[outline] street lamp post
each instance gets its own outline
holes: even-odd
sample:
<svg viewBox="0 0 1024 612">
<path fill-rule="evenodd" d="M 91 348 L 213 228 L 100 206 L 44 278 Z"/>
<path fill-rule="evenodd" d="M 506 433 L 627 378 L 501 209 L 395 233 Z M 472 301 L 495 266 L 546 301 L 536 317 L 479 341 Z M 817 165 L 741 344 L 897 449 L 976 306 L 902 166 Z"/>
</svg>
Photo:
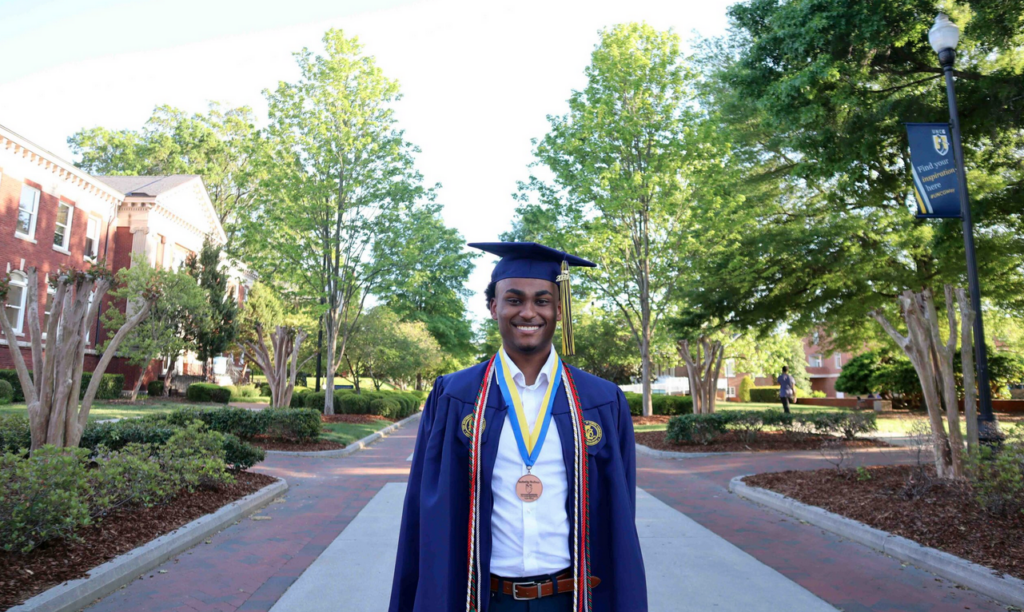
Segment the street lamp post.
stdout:
<svg viewBox="0 0 1024 612">
<path fill-rule="evenodd" d="M 929 42 L 937 54 L 945 76 L 956 170 L 960 187 L 959 193 L 964 237 L 969 289 L 972 306 L 976 314 L 973 325 L 975 358 L 977 366 L 977 380 L 980 408 L 978 416 L 978 426 L 979 438 L 982 443 L 997 444 L 1003 437 L 993 413 L 980 294 L 980 290 L 975 253 L 973 224 L 969 202 L 960 128 L 953 78 L 953 67 L 955 60 L 955 49 L 959 39 L 959 28 L 940 12 L 929 32 Z"/>
</svg>

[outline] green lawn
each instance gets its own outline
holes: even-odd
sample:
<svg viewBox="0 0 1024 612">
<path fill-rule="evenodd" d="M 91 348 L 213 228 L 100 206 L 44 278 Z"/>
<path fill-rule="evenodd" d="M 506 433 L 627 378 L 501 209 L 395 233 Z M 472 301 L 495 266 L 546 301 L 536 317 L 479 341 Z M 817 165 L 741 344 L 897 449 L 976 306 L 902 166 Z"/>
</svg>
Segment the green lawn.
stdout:
<svg viewBox="0 0 1024 612">
<path fill-rule="evenodd" d="M 330 440 L 347 445 L 353 442 L 369 435 L 391 424 L 391 422 L 383 420 L 376 420 L 371 423 L 324 423 L 321 439 Z"/>
<path fill-rule="evenodd" d="M 360 390 L 371 391 L 375 390 L 371 379 L 367 378 L 360 378 Z M 353 380 L 340 376 L 334 376 L 334 385 L 354 385 Z M 252 375 L 253 383 L 257 384 L 266 382 L 266 377 L 263 375 Z M 308 388 L 315 389 L 316 376 L 309 376 L 307 379 Z M 394 387 L 384 382 L 380 388 L 387 391 L 394 390 Z M 321 377 L 321 389 L 324 389 L 326 385 L 326 377 Z"/>
<path fill-rule="evenodd" d="M 189 406 L 189 404 L 156 400 L 142 400 L 134 405 L 120 404 L 97 400 L 93 404 L 89 414 L 89 421 L 105 419 L 137 417 L 153 414 L 166 413 L 182 407 Z M 27 408 L 25 403 L 15 403 L 10 405 L 0 406 L 0 414 L 16 414 L 27 415 Z M 196 404 L 195 407 L 212 407 L 214 404 Z"/>
</svg>

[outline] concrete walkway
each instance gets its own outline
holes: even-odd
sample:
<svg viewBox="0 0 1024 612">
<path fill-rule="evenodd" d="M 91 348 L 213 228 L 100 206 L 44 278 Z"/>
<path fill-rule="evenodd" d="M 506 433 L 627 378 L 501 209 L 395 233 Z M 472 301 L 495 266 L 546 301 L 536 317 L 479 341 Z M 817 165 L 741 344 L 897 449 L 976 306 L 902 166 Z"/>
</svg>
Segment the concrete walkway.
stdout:
<svg viewBox="0 0 1024 612">
<path fill-rule="evenodd" d="M 648 574 L 648 596 L 651 610 L 705 611 L 712 610 L 755 612 L 835 612 L 834 608 L 801 587 L 641 489 L 637 496 L 637 526 Z M 338 601 L 345 601 L 346 612 L 387 612 L 405 485 L 388 483 L 279 600 L 270 612 L 336 612 Z"/>
</svg>

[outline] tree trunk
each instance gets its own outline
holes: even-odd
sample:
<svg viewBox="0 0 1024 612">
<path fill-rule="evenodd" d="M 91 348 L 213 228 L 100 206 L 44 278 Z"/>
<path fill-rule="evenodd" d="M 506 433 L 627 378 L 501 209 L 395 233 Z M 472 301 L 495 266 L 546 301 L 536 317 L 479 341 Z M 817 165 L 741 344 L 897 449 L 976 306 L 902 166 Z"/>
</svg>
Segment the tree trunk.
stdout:
<svg viewBox="0 0 1024 612">
<path fill-rule="evenodd" d="M 963 288 L 956 288 L 956 296 L 959 304 L 961 316 L 961 351 L 964 392 L 964 409 L 967 433 L 967 446 L 970 451 L 975 451 L 979 445 L 979 437 L 977 413 L 977 397 L 975 373 L 973 357 L 973 328 L 975 313 Z"/>
<path fill-rule="evenodd" d="M 642 366 L 641 370 L 642 382 L 642 412 L 644 416 L 653 416 L 652 397 L 651 364 L 650 359 L 650 349 L 648 339 L 644 336 L 641 341 L 641 352 Z"/>
<path fill-rule="evenodd" d="M 152 360 L 152 356 L 149 356 L 141 368 L 131 392 L 130 399 L 133 402 L 137 400 L 137 397 L 141 387 L 142 382 Z"/>
<path fill-rule="evenodd" d="M 169 397 L 172 381 L 175 375 L 175 371 L 178 355 L 175 355 L 170 357 L 170 366 L 165 377 L 163 392 L 163 397 Z"/>
<path fill-rule="evenodd" d="M 286 408 L 290 406 L 299 367 L 298 356 L 302 343 L 306 337 L 305 332 L 284 326 L 276 326 L 274 333 L 270 337 L 272 348 L 268 348 L 261 323 L 254 325 L 257 336 L 257 343 L 246 342 L 245 347 L 252 354 L 252 358 L 264 372 L 271 392 L 271 407 Z"/>
<path fill-rule="evenodd" d="M 938 322 L 938 316 L 933 299 L 925 299 L 924 310 L 928 323 L 938 371 L 942 398 L 946 408 L 947 432 L 949 446 L 951 477 L 960 479 L 963 475 L 963 439 L 960 427 L 958 397 L 955 381 L 953 362 L 957 341 L 956 313 L 952 287 L 945 284 L 944 291 L 948 328 L 948 338 L 946 343 L 942 344 Z"/>
</svg>

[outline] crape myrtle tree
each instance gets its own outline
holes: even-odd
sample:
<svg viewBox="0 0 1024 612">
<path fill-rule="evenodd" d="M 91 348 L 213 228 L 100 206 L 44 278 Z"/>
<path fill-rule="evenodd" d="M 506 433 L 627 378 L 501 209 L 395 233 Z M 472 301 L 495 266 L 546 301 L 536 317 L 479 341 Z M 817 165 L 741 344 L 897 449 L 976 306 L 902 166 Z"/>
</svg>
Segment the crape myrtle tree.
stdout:
<svg viewBox="0 0 1024 612">
<path fill-rule="evenodd" d="M 133 313 L 117 330 L 108 342 L 93 371 L 88 387 L 82 392 L 81 383 L 89 332 L 98 315 L 98 308 L 114 281 L 114 274 L 99 262 L 87 270 L 62 269 L 48 279 L 54 292 L 48 298 L 49 305 L 44 331 L 40 322 L 37 269 L 28 267 L 25 303 L 27 307 L 24 320 L 31 349 L 31 370 L 22 356 L 17 337 L 8 316 L 0 316 L 0 330 L 8 345 L 25 397 L 29 419 L 32 452 L 45 444 L 64 448 L 78 446 L 103 375 L 122 342 L 149 314 L 153 305 L 164 292 L 158 282 L 141 287 L 139 293 L 128 297 Z M 10 290 L 9 277 L 0 282 L 0 302 L 6 303 Z"/>
<path fill-rule="evenodd" d="M 550 131 L 535 144 L 535 165 L 545 172 L 520 185 L 517 226 L 508 236 L 529 236 L 597 262 L 600 267 L 577 275 L 585 289 L 616 309 L 631 334 L 639 352 L 644 401 L 643 414 L 651 415 L 651 344 L 660 319 L 671 309 L 667 301 L 679 279 L 679 260 L 686 255 L 686 245 L 678 242 L 680 228 L 687 222 L 690 164 L 699 158 L 691 133 L 697 114 L 693 107 L 695 75 L 683 60 L 677 35 L 635 23 L 616 26 L 603 31 L 586 70 L 587 86 L 570 94 L 568 114 L 549 117 Z"/>
<path fill-rule="evenodd" d="M 271 407 L 290 407 L 298 372 L 315 354 L 300 360 L 301 346 L 309 334 L 309 329 L 315 325 L 312 318 L 291 308 L 287 315 L 284 306 L 271 288 L 264 284 L 256 282 L 249 293 L 240 318 L 239 333 L 239 342 L 244 349 L 244 355 L 261 369 L 266 377 L 271 394 Z"/>
<path fill-rule="evenodd" d="M 730 228 L 731 239 L 691 262 L 703 282 L 687 285 L 685 300 L 700 316 L 763 329 L 788 319 L 793 330 L 823 329 L 837 348 L 855 349 L 880 339 L 883 328 L 915 363 L 923 388 L 931 387 L 928 402 L 939 473 L 950 476 L 958 474 L 940 418 L 944 402 L 950 431 L 955 428 L 954 409 L 946 398 L 949 355 L 955 347 L 955 298 L 936 304 L 933 291 L 965 284 L 963 241 L 959 220 L 916 220 L 908 204 L 910 176 L 904 121 L 946 121 L 948 114 L 941 70 L 926 37 L 939 6 L 925 0 L 884 0 L 872 3 L 754 0 L 730 7 L 731 35 L 705 44 L 701 60 L 707 76 L 701 103 L 732 142 L 735 164 L 744 171 L 737 190 L 760 189 L 717 211 L 718 226 Z M 1024 57 L 1020 33 L 1004 24 L 1020 22 L 1024 5 L 959 3 L 947 8 L 964 28 L 956 72 L 967 170 L 978 237 L 978 265 L 985 299 L 1004 310 L 1020 313 L 1024 278 L 1020 273 L 1024 244 L 1020 201 L 1023 187 L 1019 146 L 1024 118 Z M 938 359 L 926 358 L 933 348 L 941 353 Z"/>
<path fill-rule="evenodd" d="M 140 130 L 113 130 L 101 127 L 83 129 L 68 138 L 69 148 L 82 160 L 76 165 L 93 175 L 148 175 L 197 174 L 202 175 L 205 186 L 230 243 L 238 228 L 237 219 L 255 199 L 257 180 L 254 170 L 255 148 L 262 143 L 257 137 L 254 114 L 249 107 L 223 108 L 220 103 L 212 102 L 207 113 L 190 114 L 168 105 L 158 106 Z"/>
<path fill-rule="evenodd" d="M 266 145 L 260 164 L 260 201 L 251 209 L 239 249 L 265 280 L 286 290 L 294 300 L 316 304 L 324 298 L 318 314 L 322 317 L 326 355 L 326 386 L 330 390 L 368 296 L 380 287 L 386 275 L 410 266 L 420 257 L 403 248 L 418 232 L 416 211 L 430 201 L 434 192 L 425 188 L 413 162 L 417 148 L 406 141 L 396 122 L 393 105 L 401 98 L 397 82 L 388 79 L 355 38 L 346 38 L 341 30 L 329 30 L 323 38 L 325 53 L 320 56 L 306 49 L 296 54 L 300 77 L 264 92 L 269 106 L 269 123 L 262 137 Z M 324 414 L 334 414 L 334 394 L 326 393 Z"/>
<path fill-rule="evenodd" d="M 108 293 L 120 307 L 107 309 L 101 317 L 109 335 L 100 352 L 105 352 L 116 333 L 133 314 L 132 300 L 152 286 L 162 287 L 160 295 L 154 300 L 149 315 L 126 336 L 117 351 L 128 363 L 141 369 L 131 392 L 131 400 L 136 400 L 147 367 L 156 358 L 170 358 L 172 363 L 183 351 L 194 350 L 196 338 L 193 331 L 200 327 L 208 316 L 206 295 L 193 277 L 183 270 L 176 271 L 155 269 L 143 257 L 135 256 L 132 266 L 119 271 L 117 275 L 118 287 Z"/>
</svg>

